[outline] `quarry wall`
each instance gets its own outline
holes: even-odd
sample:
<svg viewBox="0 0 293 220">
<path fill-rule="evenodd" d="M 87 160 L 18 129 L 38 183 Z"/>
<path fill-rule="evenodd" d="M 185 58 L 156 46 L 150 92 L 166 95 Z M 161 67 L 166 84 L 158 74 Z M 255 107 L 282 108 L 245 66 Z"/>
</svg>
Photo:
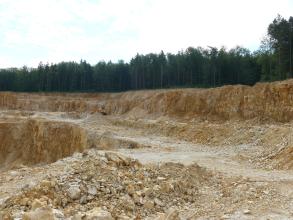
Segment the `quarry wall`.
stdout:
<svg viewBox="0 0 293 220">
<path fill-rule="evenodd" d="M 233 86 L 225 86 L 217 88 L 207 89 L 181 89 L 133 91 L 121 93 L 101 93 L 97 94 L 91 93 L 76 94 L 48 93 L 24 93 L 0 92 L 0 108 L 5 109 L 45 111 L 86 112 L 99 112 L 103 111 L 107 114 L 113 114 L 117 115 L 124 114 L 130 114 L 144 116 L 148 115 L 159 116 L 181 117 L 188 118 L 200 117 L 208 119 L 219 119 L 223 120 L 236 119 L 251 119 L 255 118 L 265 120 L 271 120 L 279 122 L 285 122 L 293 120 L 293 80 L 270 83 L 259 83 L 252 87 L 239 85 Z"/>
</svg>

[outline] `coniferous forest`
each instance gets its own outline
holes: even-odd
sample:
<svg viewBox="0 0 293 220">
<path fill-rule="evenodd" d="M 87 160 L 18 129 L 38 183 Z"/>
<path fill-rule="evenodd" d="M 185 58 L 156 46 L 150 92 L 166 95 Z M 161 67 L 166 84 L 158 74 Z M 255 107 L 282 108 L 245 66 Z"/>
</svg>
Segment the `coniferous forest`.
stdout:
<svg viewBox="0 0 293 220">
<path fill-rule="evenodd" d="M 122 60 L 116 63 L 102 61 L 93 66 L 83 60 L 79 62 L 63 62 L 56 64 L 46 64 L 40 63 L 37 68 L 29 68 L 25 66 L 21 68 L 0 69 L 0 91 L 24 91 L 31 92 L 44 91 L 49 92 L 53 91 L 72 92 L 106 92 L 147 89 L 185 87 L 212 87 L 230 84 L 239 84 L 252 85 L 260 81 L 270 81 L 287 79 L 293 76 L 292 66 L 293 42 L 293 17 L 286 19 L 278 15 L 267 28 L 267 36 L 263 39 L 259 48 L 257 51 L 251 52 L 247 49 L 242 47 L 238 47 L 228 50 L 224 48 L 216 48 L 212 47 L 204 48 L 199 47 L 197 48 L 190 47 L 175 54 L 161 52 L 158 54 L 152 53 L 144 55 L 138 54 L 127 63 Z"/>
</svg>

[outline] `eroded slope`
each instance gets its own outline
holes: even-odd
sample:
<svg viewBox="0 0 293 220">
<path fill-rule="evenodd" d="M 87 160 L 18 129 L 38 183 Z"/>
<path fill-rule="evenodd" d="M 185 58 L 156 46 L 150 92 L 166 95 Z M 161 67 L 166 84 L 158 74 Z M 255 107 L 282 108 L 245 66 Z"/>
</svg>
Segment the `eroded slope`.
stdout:
<svg viewBox="0 0 293 220">
<path fill-rule="evenodd" d="M 108 114 L 128 114 L 132 116 L 142 117 L 148 115 L 155 116 L 166 116 L 184 118 L 196 118 L 225 120 L 234 119 L 256 119 L 283 122 L 293 120 L 293 80 L 286 81 L 271 83 L 259 83 L 252 87 L 246 86 L 227 86 L 211 89 L 188 89 L 141 91 L 110 94 L 111 93 L 97 94 L 48 94 L 44 93 L 38 94 L 0 93 L 0 107 L 3 109 L 15 109 L 39 111 L 51 111 L 100 112 L 102 111 Z"/>
<path fill-rule="evenodd" d="M 292 160 L 293 132 L 293 80 L 281 82 L 258 84 L 254 87 L 242 86 L 228 86 L 212 89 L 188 89 L 141 91 L 110 94 L 90 94 L 0 93 L 0 190 L 0 218 L 20 218 L 33 220 L 32 216 L 38 216 L 38 220 L 46 215 L 53 219 L 90 219 L 94 216 L 104 215 L 109 219 L 201 219 L 292 219 L 293 185 Z M 138 160 L 126 157 L 130 156 Z"/>
<path fill-rule="evenodd" d="M 6 165 L 9 167 L 19 165 L 31 165 L 41 163 L 49 163 L 57 161 L 57 160 L 71 155 L 75 152 L 82 152 L 86 146 L 86 132 L 78 126 L 63 122 L 50 121 L 42 119 L 38 119 L 18 118 L 14 118 L 2 119 L 0 122 L 0 164 L 3 169 Z"/>
</svg>

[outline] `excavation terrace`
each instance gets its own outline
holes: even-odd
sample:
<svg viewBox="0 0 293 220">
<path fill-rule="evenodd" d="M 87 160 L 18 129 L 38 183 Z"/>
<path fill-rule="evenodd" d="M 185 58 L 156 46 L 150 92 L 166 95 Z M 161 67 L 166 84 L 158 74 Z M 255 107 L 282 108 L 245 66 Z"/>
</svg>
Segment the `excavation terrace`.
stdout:
<svg viewBox="0 0 293 220">
<path fill-rule="evenodd" d="M 293 80 L 273 83 L 260 83 L 253 86 L 227 86 L 211 89 L 180 89 L 135 91 L 120 93 L 25 93 L 0 92 L 0 219 L 74 219 L 155 219 L 159 220 L 198 219 L 293 219 Z"/>
</svg>

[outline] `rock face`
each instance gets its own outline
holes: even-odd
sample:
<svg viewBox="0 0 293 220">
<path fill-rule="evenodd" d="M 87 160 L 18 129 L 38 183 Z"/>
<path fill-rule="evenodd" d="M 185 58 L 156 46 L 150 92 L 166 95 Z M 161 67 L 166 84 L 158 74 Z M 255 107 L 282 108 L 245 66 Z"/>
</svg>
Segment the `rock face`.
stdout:
<svg viewBox="0 0 293 220">
<path fill-rule="evenodd" d="M 178 117 L 200 117 L 225 120 L 234 119 L 250 119 L 254 118 L 261 119 L 266 119 L 283 122 L 293 120 L 293 80 L 270 83 L 259 83 L 252 87 L 246 86 L 227 86 L 211 89 L 195 89 L 151 91 L 141 91 L 112 94 L 46 94 L 0 93 L 0 109 L 15 109 L 45 111 L 88 112 L 100 112 L 104 114 L 118 114 L 131 113 L 132 115 L 143 114 L 151 114 Z"/>
<path fill-rule="evenodd" d="M 30 165 L 38 163 L 47 163 L 54 162 L 59 159 L 71 155 L 77 151 L 82 151 L 86 145 L 86 135 L 84 131 L 77 126 L 63 122 L 58 122 L 43 120 L 26 119 L 26 120 L 19 119 L 0 121 L 0 165 L 9 165 L 25 164 Z"/>
<path fill-rule="evenodd" d="M 9 92 L 1 92 L 0 99 L 0 106 L 4 109 L 15 109 L 16 105 L 17 105 L 17 101 L 16 94 Z"/>
<path fill-rule="evenodd" d="M 269 83 L 259 83 L 252 87 L 246 86 L 227 86 L 211 89 L 196 89 L 174 90 L 142 92 L 131 92 L 118 95 L 113 100 L 106 103 L 107 112 L 112 113 L 119 113 L 136 112 L 140 109 L 149 114 L 155 113 L 161 115 L 165 115 L 175 117 L 188 117 L 186 118 L 201 117 L 212 119 L 228 120 L 231 119 L 250 119 L 254 118 L 261 119 L 268 119 L 281 122 L 286 121 L 291 121 L 293 118 L 293 79 L 288 81 Z"/>
</svg>

